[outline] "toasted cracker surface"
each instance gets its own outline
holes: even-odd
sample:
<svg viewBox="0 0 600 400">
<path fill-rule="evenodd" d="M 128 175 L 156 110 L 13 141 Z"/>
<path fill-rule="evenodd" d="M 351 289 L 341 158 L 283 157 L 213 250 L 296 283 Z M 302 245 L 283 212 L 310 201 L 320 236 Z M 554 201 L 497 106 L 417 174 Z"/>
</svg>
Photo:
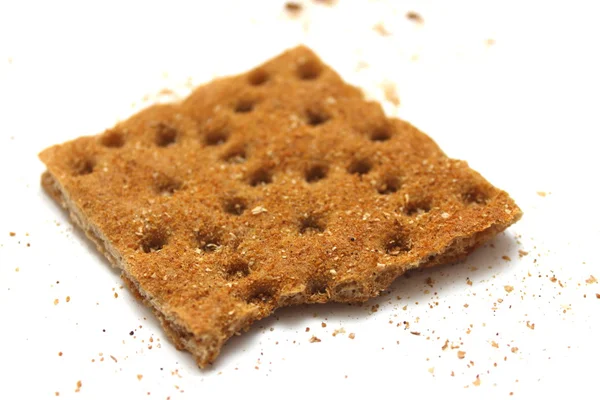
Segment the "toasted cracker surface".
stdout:
<svg viewBox="0 0 600 400">
<path fill-rule="evenodd" d="M 190 351 L 202 368 L 214 360 L 227 339 L 284 305 L 332 301 L 358 302 L 377 295 L 397 277 L 409 269 L 460 260 L 480 244 L 519 219 L 522 212 L 505 192 L 494 187 L 464 162 L 448 158 L 430 138 L 403 120 L 387 118 L 377 103 L 366 101 L 359 90 L 345 83 L 310 50 L 299 46 L 247 73 L 214 81 L 199 88 L 180 104 L 154 105 L 100 135 L 81 138 L 46 149 L 39 156 L 48 168 L 41 181 L 48 193 L 68 210 L 75 221 L 121 273 L 130 290 L 151 307 L 178 348 Z"/>
</svg>

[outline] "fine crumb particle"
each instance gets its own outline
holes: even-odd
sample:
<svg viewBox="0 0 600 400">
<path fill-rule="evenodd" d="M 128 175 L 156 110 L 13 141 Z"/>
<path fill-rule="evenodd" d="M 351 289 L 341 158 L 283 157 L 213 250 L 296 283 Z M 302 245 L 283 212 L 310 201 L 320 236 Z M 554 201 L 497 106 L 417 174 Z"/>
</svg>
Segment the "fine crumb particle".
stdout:
<svg viewBox="0 0 600 400">
<path fill-rule="evenodd" d="M 474 386 L 480 386 L 481 382 L 479 375 L 478 376 L 477 374 L 476 379 L 473 383 Z"/>
<path fill-rule="evenodd" d="M 60 393 L 59 392 L 55 392 L 55 396 L 58 396 L 56 397 L 60 396 Z"/>
<path fill-rule="evenodd" d="M 114 293 L 114 298 L 118 298 L 119 297 L 117 292 Z"/>
<path fill-rule="evenodd" d="M 529 252 L 522 250 L 518 250 L 519 256 L 519 257 L 523 257 L 529 254 Z"/>
<path fill-rule="evenodd" d="M 19 272 L 20 270 L 19 266 L 18 268 L 17 266 L 15 269 L 15 272 Z"/>
<path fill-rule="evenodd" d="M 592 275 L 590 275 L 590 276 L 587 280 L 586 278 L 586 283 L 589 284 L 593 284 L 598 282 L 596 278 Z"/>
<path fill-rule="evenodd" d="M 518 351 L 518 347 L 512 347 L 511 350 L 512 353 L 517 353 Z"/>
<path fill-rule="evenodd" d="M 293 14 L 296 14 L 302 11 L 303 7 L 302 8 L 302 4 L 295 2 L 287 2 L 285 5 L 285 9 L 289 12 Z"/>
<path fill-rule="evenodd" d="M 82 383 L 80 379 L 78 382 L 77 380 L 75 392 L 77 393 L 80 392 L 81 386 L 82 388 Z"/>
<path fill-rule="evenodd" d="M 466 352 L 464 351 L 459 350 L 457 353 L 458 358 L 460 359 L 464 359 L 466 354 Z"/>
<path fill-rule="evenodd" d="M 380 22 L 373 26 L 373 30 L 382 36 L 389 36 L 390 34 L 390 33 L 381 22 Z"/>
<path fill-rule="evenodd" d="M 306 327 L 305 330 L 305 332 L 309 332 L 310 331 L 310 327 Z"/>
<path fill-rule="evenodd" d="M 530 321 L 527 321 L 526 324 L 529 329 L 534 330 L 535 328 L 535 323 L 531 323 Z"/>
<path fill-rule="evenodd" d="M 15 232 L 9 232 L 9 236 L 13 237 L 17 235 L 16 234 Z"/>
<path fill-rule="evenodd" d="M 492 347 L 499 348 L 499 346 L 497 342 L 493 341 L 491 343 Z"/>
<path fill-rule="evenodd" d="M 495 39 L 491 38 L 487 38 L 489 39 L 486 39 L 485 44 L 487 47 L 491 47 L 491 46 L 495 45 L 496 42 Z"/>
<path fill-rule="evenodd" d="M 309 340 L 310 343 L 321 342 L 321 339 L 317 338 L 316 336 L 312 336 Z"/>
<path fill-rule="evenodd" d="M 503 255 L 502 258 L 503 260 L 507 261 L 511 261 L 511 258 L 508 256 L 507 255 Z"/>
<path fill-rule="evenodd" d="M 322 322 L 321 325 L 321 327 L 325 328 L 327 325 L 325 322 Z"/>
<path fill-rule="evenodd" d="M 599 299 L 600 299 L 600 293 L 596 293 L 596 298 Z"/>
<path fill-rule="evenodd" d="M 546 197 L 547 193 L 543 191 L 539 191 L 538 190 L 537 195 L 541 197 Z"/>
<path fill-rule="evenodd" d="M 140 382 L 142 380 L 143 376 L 142 374 L 137 374 L 137 378 Z"/>
<path fill-rule="evenodd" d="M 507 293 L 511 293 L 514 289 L 514 287 L 510 285 L 505 285 L 504 288 Z"/>
<path fill-rule="evenodd" d="M 466 285 L 472 286 L 473 284 L 473 283 L 468 277 L 466 283 L 468 284 Z"/>
<path fill-rule="evenodd" d="M 262 206 L 257 206 L 251 210 L 251 212 L 253 215 L 257 215 L 262 213 L 266 213 L 267 211 L 267 209 Z"/>
<path fill-rule="evenodd" d="M 384 98 L 395 106 L 399 106 L 400 105 L 400 101 L 395 84 L 390 82 L 386 82 L 382 85 L 383 87 Z"/>
<path fill-rule="evenodd" d="M 71 299 L 70 296 L 66 296 L 66 299 L 65 300 L 67 303 L 70 302 Z"/>
<path fill-rule="evenodd" d="M 110 355 L 110 357 L 115 363 L 119 362 L 117 360 L 117 358 L 112 355 Z"/>
<path fill-rule="evenodd" d="M 447 338 L 444 344 L 441 348 L 444 352 L 448 347 L 449 345 L 449 341 Z"/>
<path fill-rule="evenodd" d="M 59 299 L 55 299 L 54 301 L 54 305 L 58 305 L 59 303 Z"/>
<path fill-rule="evenodd" d="M 62 356 L 63 354 L 62 350 L 61 352 L 58 352 L 58 356 Z"/>
<path fill-rule="evenodd" d="M 347 336 L 351 339 L 354 339 L 355 337 L 355 333 L 351 333 Z"/>
<path fill-rule="evenodd" d="M 339 334 L 344 334 L 346 332 L 344 328 L 343 327 L 338 329 L 337 329 L 332 333 L 332 337 L 333 335 L 334 337 L 338 335 Z"/>
<path fill-rule="evenodd" d="M 422 334 L 419 332 L 413 331 L 410 332 L 412 335 L 419 336 Z"/>
<path fill-rule="evenodd" d="M 422 16 L 416 12 L 414 11 L 410 11 L 406 14 L 406 18 L 418 24 L 423 24 L 424 22 L 424 20 Z"/>
<path fill-rule="evenodd" d="M 434 367 L 430 367 L 428 370 L 428 371 L 430 374 L 434 374 Z"/>
</svg>

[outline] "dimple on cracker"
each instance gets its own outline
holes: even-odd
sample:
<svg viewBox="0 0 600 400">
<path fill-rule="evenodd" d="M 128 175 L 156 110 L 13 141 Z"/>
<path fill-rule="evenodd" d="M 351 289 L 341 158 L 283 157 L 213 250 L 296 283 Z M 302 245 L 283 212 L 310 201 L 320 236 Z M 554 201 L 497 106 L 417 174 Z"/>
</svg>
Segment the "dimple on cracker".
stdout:
<svg viewBox="0 0 600 400">
<path fill-rule="evenodd" d="M 303 303 L 360 302 L 377 295 L 406 270 L 460 260 L 479 245 L 518 220 L 522 213 L 507 193 L 491 185 L 464 162 L 448 158 L 430 138 L 405 121 L 386 117 L 379 104 L 365 100 L 359 90 L 345 83 L 309 49 L 299 46 L 244 74 L 216 80 L 197 89 L 180 104 L 154 105 L 99 135 L 79 138 L 44 150 L 39 156 L 47 167 L 41 183 L 117 269 L 131 290 L 152 309 L 177 347 L 191 352 L 201 368 L 214 361 L 225 341 L 281 306 Z"/>
</svg>

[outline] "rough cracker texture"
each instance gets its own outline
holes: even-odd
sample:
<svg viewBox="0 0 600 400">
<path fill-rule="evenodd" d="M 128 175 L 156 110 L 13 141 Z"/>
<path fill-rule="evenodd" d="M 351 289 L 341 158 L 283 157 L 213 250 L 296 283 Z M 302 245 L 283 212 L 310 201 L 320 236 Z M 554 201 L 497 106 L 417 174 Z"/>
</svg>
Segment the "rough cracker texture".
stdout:
<svg viewBox="0 0 600 400">
<path fill-rule="evenodd" d="M 218 80 L 198 88 L 183 103 L 150 107 L 98 136 L 84 137 L 46 149 L 39 155 L 48 168 L 41 181 L 48 193 L 70 212 L 72 218 L 122 274 L 130 289 L 151 307 L 178 348 L 189 350 L 202 368 L 214 360 L 227 339 L 280 306 L 302 303 L 359 302 L 377 295 L 408 269 L 456 261 L 521 217 L 521 211 L 504 191 L 495 188 L 464 162 L 448 158 L 430 138 L 406 122 L 387 118 L 378 104 L 364 100 L 360 90 L 346 84 L 309 49 L 298 46 L 246 74 Z"/>
</svg>

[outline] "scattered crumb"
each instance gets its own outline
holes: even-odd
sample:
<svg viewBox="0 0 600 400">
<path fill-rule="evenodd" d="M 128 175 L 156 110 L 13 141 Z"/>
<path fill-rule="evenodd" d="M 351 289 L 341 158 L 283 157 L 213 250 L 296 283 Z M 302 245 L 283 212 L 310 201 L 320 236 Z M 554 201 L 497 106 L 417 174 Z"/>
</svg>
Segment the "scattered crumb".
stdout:
<svg viewBox="0 0 600 400">
<path fill-rule="evenodd" d="M 460 359 L 464 359 L 466 354 L 466 352 L 464 351 L 459 350 L 457 353 L 458 358 Z"/>
<path fill-rule="evenodd" d="M 55 392 L 55 396 L 59 397 L 58 396 L 61 394 L 59 392 Z"/>
<path fill-rule="evenodd" d="M 321 325 L 321 327 L 325 328 L 327 325 L 325 322 L 322 322 Z"/>
<path fill-rule="evenodd" d="M 114 298 L 118 298 L 118 294 L 116 291 L 114 294 Z"/>
<path fill-rule="evenodd" d="M 288 12 L 292 14 L 296 14 L 302 11 L 303 7 L 302 4 L 295 2 L 286 2 L 285 7 L 285 8 Z"/>
<path fill-rule="evenodd" d="M 512 347 L 511 350 L 512 353 L 517 353 L 518 351 L 518 347 Z"/>
<path fill-rule="evenodd" d="M 491 343 L 492 347 L 499 348 L 499 346 L 497 342 L 493 341 Z"/>
<path fill-rule="evenodd" d="M 600 299 L 600 293 L 596 293 L 596 298 L 599 299 Z"/>
<path fill-rule="evenodd" d="M 142 380 L 143 376 L 142 374 L 137 374 L 137 378 L 140 382 Z"/>
<path fill-rule="evenodd" d="M 598 282 L 596 278 L 594 276 L 590 275 L 590 276 L 587 280 L 586 278 L 586 283 L 589 284 L 593 284 Z"/>
<path fill-rule="evenodd" d="M 351 333 L 347 336 L 351 339 L 354 339 L 355 337 L 355 333 Z"/>
<path fill-rule="evenodd" d="M 463 306 L 464 308 L 468 308 L 469 306 L 470 305 L 465 303 Z"/>
<path fill-rule="evenodd" d="M 346 333 L 345 329 L 343 327 L 338 329 L 337 329 L 332 333 L 332 337 L 333 335 L 334 337 L 338 335 L 338 334 L 342 334 Z"/>
<path fill-rule="evenodd" d="M 110 355 L 110 358 L 113 359 L 113 360 L 116 364 L 118 362 L 116 357 L 115 357 L 112 355 Z"/>
<path fill-rule="evenodd" d="M 310 327 L 306 327 L 305 330 L 305 332 L 309 332 L 310 331 Z"/>
<path fill-rule="evenodd" d="M 510 285 L 505 285 L 504 288 L 507 293 L 511 293 L 514 289 L 514 287 Z"/>
<path fill-rule="evenodd" d="M 67 303 L 70 302 L 71 299 L 70 296 L 66 296 L 66 299 L 65 299 Z"/>
<path fill-rule="evenodd" d="M 441 349 L 444 351 L 448 348 L 449 344 L 449 341 L 450 340 L 446 339 L 445 343 L 442 347 Z"/>
<path fill-rule="evenodd" d="M 473 284 L 473 283 L 468 277 L 466 283 L 468 284 L 466 285 L 472 286 Z"/>
<path fill-rule="evenodd" d="M 310 343 L 321 342 L 321 340 L 315 336 L 312 336 L 309 340 Z"/>
<path fill-rule="evenodd" d="M 82 388 L 82 383 L 80 379 L 78 382 L 77 380 L 75 392 L 77 393 L 80 392 L 81 386 Z"/>
<path fill-rule="evenodd" d="M 59 303 L 59 299 L 55 299 L 54 301 L 54 305 L 58 305 Z"/>
<path fill-rule="evenodd" d="M 485 44 L 487 47 L 491 47 L 491 46 L 495 45 L 496 41 L 494 40 L 495 39 L 490 38 L 486 39 Z"/>
<path fill-rule="evenodd" d="M 519 256 L 519 257 L 523 257 L 529 254 L 527 251 L 522 250 L 518 250 Z"/>
<path fill-rule="evenodd" d="M 257 206 L 251 210 L 251 212 L 253 215 L 257 215 L 261 213 L 266 213 L 267 211 L 267 209 L 262 206 Z"/>
<path fill-rule="evenodd" d="M 423 24 L 424 22 L 424 20 L 422 16 L 416 12 L 414 11 L 410 11 L 406 14 L 406 18 L 418 24 Z"/>
<path fill-rule="evenodd" d="M 58 356 L 62 356 L 63 354 L 62 350 L 61 352 L 58 352 Z"/>
<path fill-rule="evenodd" d="M 543 191 L 539 191 L 538 190 L 537 195 L 541 197 L 546 197 L 547 193 Z"/>
<path fill-rule="evenodd" d="M 386 82 L 382 85 L 384 94 L 386 100 L 393 104 L 394 106 L 398 106 L 400 105 L 400 101 L 395 84 L 391 82 Z"/>
<path fill-rule="evenodd" d="M 508 256 L 507 255 L 503 255 L 502 258 L 503 260 L 507 261 L 511 261 L 511 258 Z"/>
<path fill-rule="evenodd" d="M 16 267 L 15 270 L 15 272 L 19 272 L 20 271 L 19 267 Z"/>
<path fill-rule="evenodd" d="M 12 237 L 16 236 L 16 233 L 14 232 L 9 232 L 9 235 Z"/>
<path fill-rule="evenodd" d="M 410 332 L 412 335 L 419 336 L 422 334 L 419 332 L 413 331 Z"/>
<path fill-rule="evenodd" d="M 474 386 L 480 386 L 481 382 L 479 375 L 478 376 L 477 374 L 476 379 L 473 383 Z"/>
<path fill-rule="evenodd" d="M 373 26 L 373 30 L 382 36 L 390 36 L 390 32 L 387 30 L 383 24 L 383 23 L 380 22 Z"/>
<path fill-rule="evenodd" d="M 526 322 L 527 327 L 533 330 L 535 329 L 535 323 L 532 323 L 529 321 Z"/>
<path fill-rule="evenodd" d="M 434 374 L 434 367 L 430 367 L 428 370 L 429 373 Z"/>
</svg>

